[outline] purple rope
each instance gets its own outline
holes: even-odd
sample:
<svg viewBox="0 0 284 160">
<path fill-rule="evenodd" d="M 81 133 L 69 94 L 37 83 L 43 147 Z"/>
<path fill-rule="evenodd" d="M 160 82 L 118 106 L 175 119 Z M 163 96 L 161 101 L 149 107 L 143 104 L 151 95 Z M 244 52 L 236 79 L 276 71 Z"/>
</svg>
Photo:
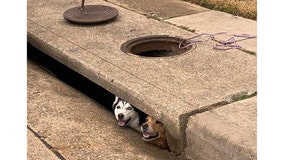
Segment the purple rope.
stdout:
<svg viewBox="0 0 284 160">
<path fill-rule="evenodd" d="M 226 32 L 220 32 L 212 34 L 204 33 L 191 37 L 187 39 L 185 39 L 179 43 L 179 48 L 186 48 L 193 45 L 208 41 L 209 40 L 213 40 L 215 37 L 215 35 L 222 34 L 226 34 Z M 199 37 L 203 37 L 201 36 L 208 36 L 208 38 L 202 41 L 200 40 L 192 40 Z"/>
<path fill-rule="evenodd" d="M 186 48 L 196 44 L 201 44 L 199 43 L 205 42 L 209 40 L 213 40 L 215 39 L 215 35 L 227 34 L 227 32 L 219 32 L 212 34 L 204 33 L 191 37 L 187 39 L 182 40 L 179 44 L 179 48 Z M 238 49 L 242 47 L 241 46 L 236 44 L 237 40 L 236 41 L 235 37 L 240 37 L 245 39 L 256 38 L 256 36 L 248 35 L 250 34 L 234 34 L 232 37 L 225 41 L 217 40 L 215 40 L 219 43 L 214 44 L 213 47 L 215 49 L 222 50 L 226 50 L 236 48 Z M 203 36 L 208 36 L 208 38 L 202 41 L 203 40 L 193 40 L 196 38 L 201 37 Z"/>
<path fill-rule="evenodd" d="M 213 48 L 215 49 L 222 50 L 226 50 L 234 48 L 240 48 L 242 47 L 236 44 L 236 39 L 233 37 L 229 38 L 228 40 L 224 41 L 217 41 L 221 44 L 214 44 Z"/>
<path fill-rule="evenodd" d="M 247 34 L 241 34 L 237 35 L 235 34 L 232 36 L 236 37 L 240 37 L 248 39 L 251 38 L 256 38 L 256 36 L 254 36 Z"/>
</svg>

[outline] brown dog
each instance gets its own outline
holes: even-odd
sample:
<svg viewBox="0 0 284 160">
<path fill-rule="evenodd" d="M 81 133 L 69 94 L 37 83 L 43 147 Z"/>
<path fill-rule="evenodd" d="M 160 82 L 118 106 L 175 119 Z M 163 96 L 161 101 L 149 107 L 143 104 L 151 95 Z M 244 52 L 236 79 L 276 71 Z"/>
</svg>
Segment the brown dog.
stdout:
<svg viewBox="0 0 284 160">
<path fill-rule="evenodd" d="M 163 123 L 151 116 L 147 116 L 146 121 L 146 122 L 141 125 L 141 130 L 143 134 L 143 140 L 146 141 L 151 142 L 163 148 L 168 148 L 167 141 L 166 137 L 165 130 Z"/>
</svg>

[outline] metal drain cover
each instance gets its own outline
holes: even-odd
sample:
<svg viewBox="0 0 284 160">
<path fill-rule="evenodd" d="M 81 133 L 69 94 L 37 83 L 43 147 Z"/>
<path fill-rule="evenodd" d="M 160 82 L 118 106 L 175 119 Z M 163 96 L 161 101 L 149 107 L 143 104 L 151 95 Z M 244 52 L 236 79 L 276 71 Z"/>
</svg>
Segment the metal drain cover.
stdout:
<svg viewBox="0 0 284 160">
<path fill-rule="evenodd" d="M 69 9 L 63 13 L 63 17 L 70 22 L 74 23 L 83 24 L 92 24 L 105 22 L 114 19 L 118 14 L 118 10 L 115 8 L 107 6 L 101 5 L 87 5 L 83 7 L 85 8 L 80 7 L 76 7 Z"/>
</svg>

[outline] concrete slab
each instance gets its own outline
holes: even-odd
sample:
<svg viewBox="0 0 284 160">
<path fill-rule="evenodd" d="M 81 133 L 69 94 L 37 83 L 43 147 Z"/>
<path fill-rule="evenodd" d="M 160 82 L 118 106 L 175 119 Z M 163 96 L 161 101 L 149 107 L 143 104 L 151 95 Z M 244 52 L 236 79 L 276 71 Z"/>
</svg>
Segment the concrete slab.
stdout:
<svg viewBox="0 0 284 160">
<path fill-rule="evenodd" d="M 45 157 L 45 159 L 56 160 L 61 160 L 56 155 L 43 144 L 40 139 L 35 136 L 29 129 L 27 132 L 27 151 L 28 149 L 27 155 L 27 159 L 30 160 L 42 159 L 42 157 Z"/>
<path fill-rule="evenodd" d="M 53 150 L 57 151 L 60 155 L 66 159 L 87 159 L 91 160 L 104 159 L 127 159 L 131 160 L 136 159 L 171 159 L 173 160 L 182 158 L 174 155 L 166 150 L 162 150 L 156 146 L 147 143 L 142 140 L 142 135 L 133 129 L 127 128 L 123 129 L 118 127 L 116 121 L 112 112 L 101 106 L 91 99 L 69 86 L 60 81 L 47 72 L 40 68 L 30 61 L 28 61 L 28 77 L 27 75 L 28 84 L 27 125 L 42 137 L 44 141 L 51 145 Z M 47 155 L 46 159 L 59 159 L 51 155 L 50 151 L 45 148 L 36 141 L 32 135 L 28 131 L 28 153 L 29 159 L 42 159 L 42 156 Z M 37 156 L 41 154 L 41 158 Z"/>
<path fill-rule="evenodd" d="M 253 20 L 242 18 L 243 17 L 234 16 L 230 14 L 218 11 L 211 10 L 209 11 L 203 12 L 191 15 L 183 16 L 169 19 L 165 20 L 165 21 L 178 26 L 182 26 L 186 27 L 191 30 L 195 30 L 199 34 L 203 33 L 207 33 L 211 34 L 221 32 L 226 32 L 232 35 L 235 34 L 249 34 L 253 36 L 257 36 L 257 22 Z M 242 49 L 256 53 L 257 51 L 257 38 L 242 40 L 244 38 L 235 38 L 238 40 L 237 44 L 241 46 L 243 48 Z M 216 39 L 219 40 L 226 40 L 230 38 L 232 36 L 217 36 Z"/>
<path fill-rule="evenodd" d="M 152 1 L 146 0 L 130 0 L 132 1 L 126 0 L 107 0 L 107 1 L 126 8 L 130 10 L 132 10 L 141 14 L 145 14 L 145 15 L 154 17 L 155 18 L 164 19 L 181 16 L 195 14 L 201 12 L 208 11 L 208 9 L 199 6 L 194 4 L 183 1 L 177 0 L 163 0 L 161 4 L 161 0 L 150 0 Z"/>
<path fill-rule="evenodd" d="M 69 0 L 58 1 L 52 0 L 48 1 L 28 0 L 28 42 L 32 44 L 47 54 L 111 92 L 125 99 L 138 108 L 146 113 L 161 119 L 164 122 L 167 129 L 169 145 L 172 151 L 180 154 L 183 150 L 185 137 L 184 132 L 188 116 L 195 112 L 223 102 L 229 102 L 234 97 L 252 93 L 256 91 L 256 57 L 248 54 L 239 50 L 219 51 L 211 49 L 214 42 L 210 41 L 196 47 L 185 54 L 175 57 L 152 58 L 135 56 L 123 53 L 120 49 L 121 44 L 131 39 L 147 35 L 167 35 L 186 38 L 194 35 L 194 34 L 166 23 L 153 20 L 139 14 L 103 1 L 95 0 L 88 1 L 88 4 L 101 4 L 115 7 L 119 10 L 119 14 L 116 20 L 111 23 L 91 26 L 72 25 L 64 20 L 62 14 L 68 9 L 79 5 L 81 1 L 67 1 Z"/>
<path fill-rule="evenodd" d="M 256 127 L 257 121 L 257 98 L 253 97 L 245 100 L 240 101 L 206 112 L 190 117 L 188 123 L 186 131 L 187 147 L 185 150 L 186 156 L 189 158 L 201 160 L 209 159 L 232 160 L 240 159 L 244 160 L 248 160 L 257 159 L 257 131 Z"/>
</svg>

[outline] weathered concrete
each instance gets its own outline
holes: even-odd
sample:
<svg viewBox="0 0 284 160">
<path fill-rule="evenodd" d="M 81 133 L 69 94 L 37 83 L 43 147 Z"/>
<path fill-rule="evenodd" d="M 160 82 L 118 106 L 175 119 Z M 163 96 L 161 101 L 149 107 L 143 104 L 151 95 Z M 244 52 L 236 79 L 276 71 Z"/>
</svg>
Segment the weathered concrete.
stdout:
<svg viewBox="0 0 284 160">
<path fill-rule="evenodd" d="M 29 42 L 49 55 L 111 92 L 125 99 L 138 108 L 143 111 L 159 118 L 164 122 L 167 129 L 169 144 L 172 151 L 179 153 L 183 152 L 184 142 L 184 131 L 186 124 L 188 115 L 194 112 L 211 106 L 217 103 L 230 101 L 232 97 L 238 95 L 249 94 L 256 91 L 256 57 L 238 50 L 221 51 L 213 50 L 212 46 L 214 42 L 210 41 L 196 47 L 185 54 L 176 57 L 158 58 L 149 58 L 134 56 L 123 53 L 120 49 L 121 44 L 128 40 L 142 36 L 149 35 L 165 35 L 176 36 L 185 38 L 195 35 L 192 33 L 181 29 L 168 24 L 150 19 L 136 13 L 103 1 L 95 0 L 91 0 L 86 4 L 101 4 L 116 7 L 119 11 L 119 15 L 115 21 L 107 24 L 88 26 L 72 25 L 65 21 L 62 16 L 63 12 L 72 7 L 80 5 L 80 1 L 69 1 L 65 0 L 61 1 L 42 1 L 28 0 L 28 42 Z"/>
<path fill-rule="evenodd" d="M 186 131 L 187 147 L 185 151 L 186 156 L 189 158 L 201 160 L 215 159 L 226 160 L 248 160 L 257 159 L 257 119 L 256 121 L 257 113 L 257 97 L 252 98 L 240 101 L 206 112 L 190 117 L 188 123 Z"/>
<path fill-rule="evenodd" d="M 140 159 L 171 159 L 173 160 L 183 158 L 177 157 L 166 150 L 162 150 L 156 146 L 147 143 L 142 140 L 142 135 L 134 130 L 129 128 L 122 129 L 118 127 L 115 119 L 113 113 L 107 110 L 88 97 L 71 87 L 60 81 L 47 72 L 40 68 L 30 61 L 28 61 L 28 77 L 28 86 L 27 123 L 30 128 L 40 135 L 42 139 L 52 147 L 52 150 L 56 151 L 66 159 L 71 160 L 84 159 L 89 160 L 108 159 L 123 159 L 127 160 Z M 38 138 L 28 131 L 28 159 L 42 159 L 43 155 L 45 159 L 58 159 L 51 151 L 46 148 Z"/>
<path fill-rule="evenodd" d="M 43 144 L 40 139 L 38 139 L 29 129 L 27 132 L 27 151 L 28 149 L 27 155 L 27 159 L 30 160 L 42 159 L 43 156 L 45 159 L 54 160 L 61 160 L 56 155 Z"/>
<path fill-rule="evenodd" d="M 114 3 L 117 5 L 122 6 L 128 9 L 151 17 L 160 19 L 164 19 L 194 14 L 201 12 L 208 11 L 208 9 L 199 6 L 194 4 L 185 2 L 186 1 L 174 0 L 163 0 L 161 3 L 161 0 L 150 0 L 152 1 L 146 0 L 130 0 L 132 1 L 126 0 L 108 0 L 106 1 Z"/>
<path fill-rule="evenodd" d="M 218 40 L 226 40 L 232 37 L 233 34 L 249 34 L 253 36 L 257 36 L 257 22 L 253 20 L 247 19 L 240 17 L 234 16 L 230 14 L 218 11 L 210 10 L 211 11 L 201 12 L 196 14 L 183 16 L 169 19 L 165 20 L 165 21 L 178 26 L 182 26 L 186 27 L 191 30 L 195 30 L 195 32 L 200 34 L 203 33 L 207 33 L 211 34 L 221 32 L 226 32 L 230 35 L 219 35 L 215 37 Z M 244 49 L 256 53 L 257 51 L 257 38 L 248 39 L 242 40 L 243 38 L 236 37 L 237 43 L 239 45 Z"/>
</svg>

